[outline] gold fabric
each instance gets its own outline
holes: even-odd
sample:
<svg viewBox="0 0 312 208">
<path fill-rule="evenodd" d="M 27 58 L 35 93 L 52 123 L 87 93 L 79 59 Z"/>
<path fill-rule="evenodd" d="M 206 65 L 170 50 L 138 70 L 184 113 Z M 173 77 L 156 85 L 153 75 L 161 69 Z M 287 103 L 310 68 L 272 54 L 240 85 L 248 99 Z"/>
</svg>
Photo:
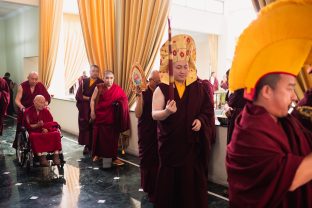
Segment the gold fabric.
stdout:
<svg viewBox="0 0 312 208">
<path fill-rule="evenodd" d="M 311 75 L 308 75 L 306 71 L 303 69 L 302 69 L 297 77 L 297 83 L 295 91 L 299 99 L 302 99 L 304 95 L 304 92 L 311 88 L 312 88 L 312 80 Z M 261 8 L 262 8 L 270 3 L 274 2 L 276 0 L 252 0 L 252 2 L 256 11 L 259 12 Z"/>
<path fill-rule="evenodd" d="M 114 70 L 116 81 L 125 91 L 128 97 L 130 107 L 135 101 L 135 93 L 131 90 L 130 76 L 131 66 L 135 63 L 139 63 L 142 67 L 146 76 L 150 73 L 160 46 L 166 26 L 169 10 L 170 0 L 155 0 L 151 1 L 147 0 L 116 0 L 116 49 L 116 67 Z"/>
<path fill-rule="evenodd" d="M 249 25 L 242 34 L 239 39 L 235 52 L 232 66 L 230 71 L 229 86 L 232 91 L 246 87 L 245 97 L 252 100 L 255 86 L 260 78 L 268 74 L 275 73 L 285 73 L 297 75 L 305 63 L 312 63 L 312 57 L 310 54 L 312 47 L 312 29 L 310 26 L 310 21 L 312 18 L 312 1 L 306 0 L 282 0 L 271 4 L 260 11 L 258 18 Z"/>
<path fill-rule="evenodd" d="M 65 89 L 68 90 L 73 86 L 82 73 L 84 69 L 83 67 L 88 63 L 88 60 L 85 47 L 79 15 L 69 14 L 64 14 L 63 30 L 64 32 L 64 46 L 65 52 L 64 56 L 65 76 Z"/>
<path fill-rule="evenodd" d="M 90 78 L 89 88 L 91 86 L 92 86 L 95 81 L 94 79 Z"/>
<path fill-rule="evenodd" d="M 182 98 L 185 91 L 186 85 L 185 87 L 185 83 L 180 83 L 175 81 L 175 86 L 178 92 L 180 98 Z"/>
<path fill-rule="evenodd" d="M 173 37 L 172 38 L 172 47 L 173 59 L 173 63 L 184 60 L 184 61 L 188 62 L 189 66 L 189 71 L 188 75 L 186 79 L 186 86 L 190 85 L 192 83 L 197 80 L 196 57 L 196 48 L 195 43 L 192 37 L 188 35 L 184 34 L 180 34 L 182 35 L 177 35 Z M 162 83 L 169 84 L 169 41 L 168 41 L 162 45 L 160 52 L 160 78 Z"/>
<path fill-rule="evenodd" d="M 88 58 L 90 64 L 95 64 L 99 66 L 100 70 L 100 77 L 103 78 L 105 70 L 110 70 L 114 71 L 115 67 L 114 61 L 115 51 L 115 15 L 114 0 L 78 0 L 78 4 L 80 17 L 84 39 L 86 49 Z"/>
<path fill-rule="evenodd" d="M 61 23 L 63 11 L 63 0 L 39 0 L 39 33 L 40 31 L 39 38 L 39 78 L 44 85 L 48 88 L 50 86 L 56 62 L 59 42 L 59 37 L 61 29 Z"/>
</svg>

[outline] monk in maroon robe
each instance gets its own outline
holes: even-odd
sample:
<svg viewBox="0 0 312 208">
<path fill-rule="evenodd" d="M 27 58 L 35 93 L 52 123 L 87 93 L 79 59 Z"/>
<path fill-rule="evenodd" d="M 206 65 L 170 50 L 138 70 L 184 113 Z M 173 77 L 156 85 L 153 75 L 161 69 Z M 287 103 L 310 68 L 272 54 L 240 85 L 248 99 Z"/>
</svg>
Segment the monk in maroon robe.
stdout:
<svg viewBox="0 0 312 208">
<path fill-rule="evenodd" d="M 114 75 L 112 71 L 105 71 L 105 76 L 104 83 L 97 85 L 91 98 L 91 117 L 94 121 L 93 134 L 93 146 L 92 148 L 93 160 L 96 160 L 101 157 L 108 158 L 113 158 L 113 165 L 124 165 L 121 161 L 117 159 L 118 142 L 120 133 L 129 129 L 130 127 L 130 122 L 128 102 L 127 96 L 119 86 L 113 83 L 114 79 Z"/>
<path fill-rule="evenodd" d="M 22 116 L 24 109 L 28 108 L 33 105 L 33 101 L 35 97 L 35 96 L 40 95 L 44 96 L 46 101 L 46 105 L 50 104 L 51 98 L 46 88 L 42 83 L 38 81 L 38 73 L 36 72 L 30 72 L 28 76 L 28 80 L 23 82 L 18 88 L 17 94 L 16 95 L 15 102 L 18 108 L 17 128 L 17 132 L 18 132 L 20 127 L 23 116 Z M 16 148 L 16 137 L 13 143 L 13 147 Z"/>
<path fill-rule="evenodd" d="M 234 93 L 230 94 L 227 99 L 227 107 L 225 107 L 226 114 L 228 118 L 227 135 L 227 144 L 229 144 L 231 140 L 232 134 L 234 129 L 235 121 L 236 119 L 243 109 L 247 102 L 246 98 L 245 100 L 244 97 L 244 89 L 242 89 L 234 91 Z"/>
<path fill-rule="evenodd" d="M 292 75 L 284 74 L 271 74 L 263 77 L 257 83 L 253 102 L 247 103 L 242 112 L 236 120 L 232 140 L 227 149 L 226 165 L 228 174 L 230 207 L 274 207 L 293 208 L 312 207 L 312 173 L 311 169 L 312 159 L 312 136 L 310 132 L 303 128 L 301 124 L 294 118 L 288 114 L 288 110 L 292 102 L 296 100 L 296 96 L 294 91 L 296 80 Z"/>
<path fill-rule="evenodd" d="M 152 101 L 153 93 L 157 86 L 160 82 L 159 71 L 153 71 L 149 80 L 148 86 L 146 90 L 142 92 L 140 88 L 137 89 L 136 95 L 137 101 L 135 110 L 135 114 L 138 119 L 138 136 L 139 154 L 140 162 L 141 182 L 141 186 L 148 195 L 150 201 L 153 202 L 155 201 L 155 196 L 154 196 L 156 181 L 158 167 L 159 163 L 158 156 L 157 133 L 157 121 L 153 120 L 152 115 Z"/>
<path fill-rule="evenodd" d="M 43 166 L 47 166 L 49 165 L 45 155 L 42 155 L 43 152 L 54 152 L 53 159 L 53 163 L 56 165 L 60 165 L 59 152 L 62 148 L 61 143 L 61 136 L 58 130 L 58 123 L 54 122 L 51 114 L 48 109 L 45 108 L 45 99 L 42 95 L 37 95 L 34 99 L 34 105 L 26 109 L 24 115 L 26 128 L 29 134 L 29 140 L 34 154 L 40 156 L 40 164 Z"/>
<path fill-rule="evenodd" d="M 83 152 L 83 154 L 89 154 L 89 153 L 92 149 L 92 143 L 93 137 L 92 139 L 93 126 L 90 117 L 90 100 L 95 88 L 98 84 L 103 83 L 103 82 L 99 77 L 99 69 L 97 65 L 92 65 L 90 68 L 90 78 L 86 78 L 81 80 L 81 84 L 79 86 L 76 96 L 77 103 L 76 104 L 77 107 L 79 112 L 78 118 L 79 132 L 78 143 L 81 145 L 85 145 Z"/>
<path fill-rule="evenodd" d="M 217 73 L 213 72 L 212 71 L 211 76 L 209 80 L 211 83 L 213 87 L 213 92 L 217 91 L 219 88 L 219 83 L 217 79 L 216 74 Z"/>
<path fill-rule="evenodd" d="M 0 77 L 0 135 L 2 135 L 3 129 L 3 119 L 6 114 L 7 110 L 10 100 L 10 91 L 9 87 L 4 79 Z"/>
<path fill-rule="evenodd" d="M 207 176 L 209 152 L 212 144 L 215 138 L 215 125 L 212 89 L 207 80 L 201 80 L 197 79 L 196 68 L 196 50 L 194 41 L 192 37 L 184 34 L 172 37 L 173 65 L 174 95 L 174 99 L 169 98 L 168 72 L 169 65 L 168 40 L 162 47 L 160 52 L 161 56 L 160 73 L 162 82 L 156 89 L 153 95 L 152 108 L 152 118 L 158 121 L 159 134 L 158 135 L 158 151 L 160 163 L 158 173 L 156 187 L 156 207 L 167 208 L 173 208 L 177 207 L 182 208 L 201 208 L 208 207 L 207 183 L 208 175 Z"/>
</svg>

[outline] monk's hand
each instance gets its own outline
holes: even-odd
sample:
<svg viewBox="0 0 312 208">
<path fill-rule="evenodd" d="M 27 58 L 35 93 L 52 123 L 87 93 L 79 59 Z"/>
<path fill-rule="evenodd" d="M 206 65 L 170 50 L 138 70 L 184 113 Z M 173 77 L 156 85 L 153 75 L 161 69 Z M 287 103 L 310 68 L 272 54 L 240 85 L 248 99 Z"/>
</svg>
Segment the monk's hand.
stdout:
<svg viewBox="0 0 312 208">
<path fill-rule="evenodd" d="M 140 86 L 136 86 L 135 90 L 137 98 L 138 97 L 140 97 L 142 93 L 142 90 Z"/>
<path fill-rule="evenodd" d="M 20 106 L 20 111 L 23 112 L 25 111 L 25 107 L 23 106 L 24 105 Z"/>
<path fill-rule="evenodd" d="M 38 121 L 37 125 L 38 127 L 42 127 L 44 124 L 42 120 L 41 120 L 39 121 Z"/>
<path fill-rule="evenodd" d="M 86 96 L 83 95 L 83 100 L 89 101 L 90 99 L 90 97 Z"/>
<path fill-rule="evenodd" d="M 170 115 L 176 112 L 177 111 L 176 102 L 173 100 L 169 101 L 171 100 L 168 100 L 167 103 L 165 110 L 166 110 L 169 115 Z"/>
<path fill-rule="evenodd" d="M 195 131 L 199 131 L 201 128 L 201 123 L 199 119 L 195 119 L 192 124 L 192 130 Z"/>
<path fill-rule="evenodd" d="M 42 133 L 47 133 L 49 131 L 47 129 L 43 128 L 42 131 Z"/>
<path fill-rule="evenodd" d="M 232 108 L 227 104 L 225 104 L 224 108 L 224 112 L 225 114 L 228 118 L 232 116 L 231 115 L 233 110 L 233 108 Z"/>
<path fill-rule="evenodd" d="M 90 116 L 92 120 L 95 120 L 96 116 L 94 111 L 93 113 L 91 110 Z"/>
</svg>

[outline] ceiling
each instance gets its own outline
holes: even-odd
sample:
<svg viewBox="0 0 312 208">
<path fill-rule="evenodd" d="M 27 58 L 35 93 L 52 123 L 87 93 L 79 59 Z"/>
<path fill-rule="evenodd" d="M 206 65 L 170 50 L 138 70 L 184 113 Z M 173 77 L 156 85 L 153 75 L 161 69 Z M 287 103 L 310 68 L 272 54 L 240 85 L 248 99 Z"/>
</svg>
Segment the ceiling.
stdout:
<svg viewBox="0 0 312 208">
<path fill-rule="evenodd" d="M 11 3 L 0 1 L 0 18 L 4 18 L 9 15 L 13 13 L 19 12 L 17 11 L 30 7 L 28 6 L 27 6 L 20 4 Z"/>
</svg>

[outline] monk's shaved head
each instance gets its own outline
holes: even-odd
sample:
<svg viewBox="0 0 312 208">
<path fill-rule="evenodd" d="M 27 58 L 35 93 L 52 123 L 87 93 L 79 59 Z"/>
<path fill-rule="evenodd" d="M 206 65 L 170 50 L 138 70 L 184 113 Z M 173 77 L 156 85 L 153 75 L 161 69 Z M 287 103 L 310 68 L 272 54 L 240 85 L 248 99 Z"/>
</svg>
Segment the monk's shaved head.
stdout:
<svg viewBox="0 0 312 208">
<path fill-rule="evenodd" d="M 110 70 L 105 70 L 104 75 L 105 78 L 107 75 L 113 75 L 114 77 L 114 73 Z"/>
<path fill-rule="evenodd" d="M 33 87 L 37 84 L 38 80 L 39 77 L 37 72 L 33 71 L 29 73 L 27 78 L 31 87 Z"/>
<path fill-rule="evenodd" d="M 159 71 L 156 70 L 152 71 L 149 79 L 149 80 L 154 79 L 159 79 Z"/>
<path fill-rule="evenodd" d="M 45 97 L 42 95 L 36 95 L 34 99 L 34 102 L 43 102 L 41 101 L 45 102 Z"/>
<path fill-rule="evenodd" d="M 277 84 L 280 79 L 280 74 L 270 74 L 268 75 L 267 75 L 260 79 L 257 84 L 256 88 L 255 97 L 254 95 L 254 100 L 258 100 L 257 99 L 259 96 L 260 92 L 265 85 L 266 87 L 266 85 L 273 89 L 275 89 L 275 88 Z"/>
<path fill-rule="evenodd" d="M 159 71 L 155 70 L 156 71 L 152 71 L 149 79 L 149 85 L 152 89 L 153 90 L 155 89 L 160 82 L 160 80 Z"/>
<path fill-rule="evenodd" d="M 46 101 L 44 96 L 40 95 L 39 95 L 35 96 L 35 97 L 33 101 L 35 107 L 38 111 L 42 110 L 45 106 Z"/>
</svg>

